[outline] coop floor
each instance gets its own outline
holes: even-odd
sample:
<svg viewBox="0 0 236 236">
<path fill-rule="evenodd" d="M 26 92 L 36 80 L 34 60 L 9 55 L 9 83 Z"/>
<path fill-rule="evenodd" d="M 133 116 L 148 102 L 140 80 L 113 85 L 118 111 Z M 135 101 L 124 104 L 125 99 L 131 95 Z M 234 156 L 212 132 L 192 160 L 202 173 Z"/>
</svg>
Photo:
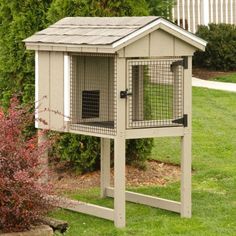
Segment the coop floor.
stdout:
<svg viewBox="0 0 236 236">
<path fill-rule="evenodd" d="M 78 124 L 83 125 L 89 126 L 93 127 L 92 126 L 101 128 L 105 128 L 114 129 L 114 121 L 103 121 L 101 122 L 83 122 Z"/>
</svg>

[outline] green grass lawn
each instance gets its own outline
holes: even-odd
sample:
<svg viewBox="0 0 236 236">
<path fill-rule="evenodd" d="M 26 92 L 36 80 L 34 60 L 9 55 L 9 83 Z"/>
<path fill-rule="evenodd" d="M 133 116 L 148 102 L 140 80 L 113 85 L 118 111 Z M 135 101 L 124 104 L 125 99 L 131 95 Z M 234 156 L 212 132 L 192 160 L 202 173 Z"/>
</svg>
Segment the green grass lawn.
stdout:
<svg viewBox="0 0 236 236">
<path fill-rule="evenodd" d="M 53 216 L 68 221 L 70 226 L 68 231 L 65 235 L 75 236 L 79 235 L 94 236 L 110 236 L 123 235 L 147 236 L 168 235 L 205 236 L 228 235 L 232 236 L 236 235 L 236 101 L 236 93 L 230 93 L 199 88 L 193 88 L 193 166 L 194 170 L 193 179 L 193 188 L 192 192 L 193 200 L 193 217 L 189 219 L 180 218 L 179 214 L 136 204 L 127 203 L 127 227 L 124 229 L 117 229 L 113 226 L 113 222 L 86 215 L 63 210 L 59 210 L 53 213 Z M 163 138 L 155 140 L 155 146 L 151 158 L 174 163 L 180 163 L 180 150 L 179 139 L 175 138 Z M 175 200 L 179 200 L 180 183 L 176 182 L 164 187 L 157 186 L 137 188 L 132 190 Z M 74 193 L 72 197 L 76 199 L 84 200 L 104 206 L 113 207 L 113 201 L 110 199 L 99 199 L 99 188 L 86 191 L 78 191 Z"/>
<path fill-rule="evenodd" d="M 223 82 L 229 82 L 236 83 L 236 73 L 232 73 L 232 74 L 222 76 L 211 78 L 211 80 Z"/>
</svg>

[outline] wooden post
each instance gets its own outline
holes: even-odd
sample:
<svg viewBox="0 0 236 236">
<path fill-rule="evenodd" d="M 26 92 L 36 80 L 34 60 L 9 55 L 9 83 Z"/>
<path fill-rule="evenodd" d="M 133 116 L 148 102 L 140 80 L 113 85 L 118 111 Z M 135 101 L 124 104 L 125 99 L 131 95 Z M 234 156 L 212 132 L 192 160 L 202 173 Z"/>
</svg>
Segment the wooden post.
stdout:
<svg viewBox="0 0 236 236">
<path fill-rule="evenodd" d="M 47 150 L 39 157 L 40 165 L 40 170 L 44 171 L 43 172 L 43 174 L 39 181 L 41 182 L 39 183 L 47 183 L 48 181 L 48 150 Z M 39 145 L 47 141 L 47 137 L 45 133 L 41 133 L 43 132 L 40 130 L 38 130 L 38 145 Z"/>
<path fill-rule="evenodd" d="M 184 135 L 181 139 L 182 148 L 181 167 L 181 216 L 184 217 L 190 218 L 191 216 L 191 173 L 192 153 L 192 149 L 191 144 L 192 146 L 191 135 L 191 127 L 192 111 L 191 107 L 192 107 L 192 68 L 191 69 L 192 62 L 192 58 L 188 56 L 188 69 L 184 71 L 184 114 L 188 114 L 188 126 L 184 128 Z"/>
<path fill-rule="evenodd" d="M 110 139 L 105 138 L 101 138 L 101 174 L 100 178 L 101 186 L 101 197 L 105 197 L 106 195 L 106 188 L 109 187 L 110 187 Z"/>
<path fill-rule="evenodd" d="M 114 157 L 114 206 L 115 214 L 114 218 L 115 222 L 115 226 L 119 228 L 125 227 L 125 138 L 121 137 L 114 139 L 115 154 Z"/>
<path fill-rule="evenodd" d="M 126 88 L 126 58 L 117 58 L 117 89 L 116 94 L 117 108 L 116 106 L 117 112 L 116 122 L 117 124 L 117 134 L 114 140 L 114 216 L 115 226 L 119 228 L 125 227 L 125 140 L 126 118 L 126 99 L 120 97 L 120 91 L 124 91 Z"/>
</svg>

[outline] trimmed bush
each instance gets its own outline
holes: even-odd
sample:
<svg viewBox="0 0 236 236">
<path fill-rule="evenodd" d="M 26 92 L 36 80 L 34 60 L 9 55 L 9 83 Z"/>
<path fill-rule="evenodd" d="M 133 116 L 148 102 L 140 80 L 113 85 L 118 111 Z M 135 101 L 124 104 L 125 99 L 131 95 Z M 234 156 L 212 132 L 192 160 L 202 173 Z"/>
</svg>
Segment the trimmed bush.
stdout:
<svg viewBox="0 0 236 236">
<path fill-rule="evenodd" d="M 205 52 L 197 51 L 194 56 L 194 65 L 198 67 L 206 67 L 210 69 L 225 71 L 236 70 L 236 26 L 228 24 L 209 24 L 209 27 L 205 26 L 200 26 L 196 34 L 208 42 Z"/>
<path fill-rule="evenodd" d="M 65 161 L 69 164 L 71 168 L 82 173 L 93 171 L 99 169 L 100 165 L 100 138 L 86 136 L 74 134 L 62 134 L 58 141 L 54 147 L 54 152 L 59 156 L 61 160 Z M 127 140 L 126 145 L 126 164 L 132 165 L 141 169 L 145 169 L 145 163 L 147 159 L 151 152 L 153 145 L 153 138 L 147 139 L 137 139 Z M 113 156 L 113 145 L 111 145 L 111 159 Z"/>
<path fill-rule="evenodd" d="M 61 135 L 58 141 L 54 146 L 54 150 L 56 154 L 60 157 L 60 159 L 65 161 L 75 170 L 79 171 L 83 173 L 95 170 L 99 168 L 100 158 L 100 140 L 99 138 L 81 135 L 75 134 L 71 134 L 67 133 Z"/>
<path fill-rule="evenodd" d="M 33 116 L 29 113 L 27 109 L 20 108 L 17 100 L 12 98 L 10 107 L 5 114 L 0 106 L 0 231 L 6 232 L 21 231 L 29 229 L 31 225 L 35 224 L 51 208 L 50 204 L 46 197 L 50 192 L 50 187 L 46 184 L 40 183 L 43 172 L 39 158 L 50 145 L 50 141 L 46 141 L 37 146 L 37 135 L 29 139 L 26 139 L 23 131 L 27 127 Z"/>
<path fill-rule="evenodd" d="M 145 169 L 146 167 L 146 161 L 149 155 L 151 154 L 152 148 L 154 144 L 154 139 L 152 138 L 148 138 L 144 139 L 135 139 L 127 140 L 126 149 L 126 163 L 132 165 L 141 169 Z"/>
</svg>

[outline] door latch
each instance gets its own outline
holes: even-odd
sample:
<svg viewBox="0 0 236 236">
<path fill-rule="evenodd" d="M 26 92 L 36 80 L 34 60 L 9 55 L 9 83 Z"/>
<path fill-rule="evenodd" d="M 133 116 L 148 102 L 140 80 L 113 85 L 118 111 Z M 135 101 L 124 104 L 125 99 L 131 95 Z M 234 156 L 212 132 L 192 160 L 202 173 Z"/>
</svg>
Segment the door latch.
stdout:
<svg viewBox="0 0 236 236">
<path fill-rule="evenodd" d="M 130 91 L 129 93 L 127 88 L 125 91 L 120 91 L 120 98 L 127 98 L 127 96 L 131 96 L 132 94 Z"/>
</svg>

